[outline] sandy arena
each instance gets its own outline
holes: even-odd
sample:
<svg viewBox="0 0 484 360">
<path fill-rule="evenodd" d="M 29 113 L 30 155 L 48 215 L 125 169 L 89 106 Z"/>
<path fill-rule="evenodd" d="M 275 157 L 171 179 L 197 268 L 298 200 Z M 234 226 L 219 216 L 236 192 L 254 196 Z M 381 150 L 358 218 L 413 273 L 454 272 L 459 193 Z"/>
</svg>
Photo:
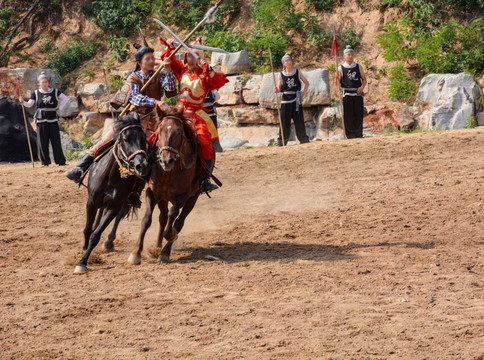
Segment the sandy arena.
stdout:
<svg viewBox="0 0 484 360">
<path fill-rule="evenodd" d="M 135 218 L 121 222 L 113 253 L 104 253 L 100 244 L 93 253 L 87 275 L 73 275 L 73 270 L 82 253 L 82 239 L 87 192 L 63 177 L 64 167 L 32 168 L 30 164 L 0 164 L 0 359 L 159 359 L 163 358 L 236 359 L 484 359 L 484 129 L 425 133 L 334 142 L 319 142 L 285 148 L 251 148 L 220 154 L 216 174 L 225 184 L 209 198 L 202 196 L 175 245 L 171 264 L 158 264 L 153 257 L 158 221 L 154 221 L 146 238 L 143 262 L 137 267 L 126 262 L 137 238 L 144 209 Z"/>
</svg>

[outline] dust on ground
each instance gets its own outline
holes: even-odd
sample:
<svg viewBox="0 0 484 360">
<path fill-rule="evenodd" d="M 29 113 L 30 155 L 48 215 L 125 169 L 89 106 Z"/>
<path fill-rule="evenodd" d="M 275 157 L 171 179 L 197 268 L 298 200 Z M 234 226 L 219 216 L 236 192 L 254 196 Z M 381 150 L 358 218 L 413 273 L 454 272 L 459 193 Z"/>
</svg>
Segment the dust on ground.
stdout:
<svg viewBox="0 0 484 360">
<path fill-rule="evenodd" d="M 484 244 L 484 135 L 484 130 L 462 130 L 334 142 L 319 142 L 287 148 L 252 148 L 220 154 L 216 172 L 225 185 L 210 198 L 201 198 L 180 236 L 170 264 L 158 265 L 150 255 L 149 248 L 154 246 L 157 229 L 155 220 L 147 236 L 142 264 L 134 267 L 126 262 L 139 232 L 141 218 L 121 222 L 113 254 L 96 248 L 87 275 L 73 276 L 74 266 L 81 254 L 86 192 L 63 177 L 64 167 L 30 168 L 30 164 L 0 165 L 0 359 L 100 358 L 109 359 L 207 358 L 286 358 L 290 359 L 329 358 L 481 359 L 484 354 L 483 248 Z M 209 261 L 207 254 L 221 260 Z"/>
</svg>

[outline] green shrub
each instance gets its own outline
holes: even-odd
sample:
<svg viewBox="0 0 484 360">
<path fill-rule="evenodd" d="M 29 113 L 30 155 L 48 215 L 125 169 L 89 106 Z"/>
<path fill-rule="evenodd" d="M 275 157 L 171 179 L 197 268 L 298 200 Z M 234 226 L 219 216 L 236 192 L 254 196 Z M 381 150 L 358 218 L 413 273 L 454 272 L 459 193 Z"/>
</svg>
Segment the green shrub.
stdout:
<svg viewBox="0 0 484 360">
<path fill-rule="evenodd" d="M 306 0 L 306 4 L 308 5 L 312 5 L 318 10 L 329 10 L 333 8 L 333 6 L 340 2 L 339 0 Z"/>
<path fill-rule="evenodd" d="M 108 89 L 109 93 L 114 93 L 118 91 L 126 81 L 122 76 L 118 75 L 114 75 L 110 73 L 108 76 Z"/>
<path fill-rule="evenodd" d="M 212 0 L 155 0 L 152 4 L 152 9 L 162 20 L 168 24 L 182 25 L 187 28 L 193 28 L 203 17 L 206 12 L 212 4 Z M 202 30 L 205 33 L 212 33 L 223 29 L 230 24 L 233 19 L 240 13 L 241 3 L 242 0 L 227 0 L 219 6 L 214 24 L 205 24 Z"/>
<path fill-rule="evenodd" d="M 341 42 L 343 46 L 350 45 L 354 48 L 358 47 L 359 46 L 361 42 L 359 37 L 356 32 L 356 30 L 352 27 L 348 27 L 344 28 L 341 34 Z"/>
<path fill-rule="evenodd" d="M 246 48 L 247 43 L 242 33 L 237 32 L 231 33 L 225 30 L 219 30 L 208 37 L 204 39 L 204 44 L 208 46 L 217 47 L 225 50 L 231 52 L 236 52 Z"/>
<path fill-rule="evenodd" d="M 404 19 L 384 26 L 388 31 L 378 37 L 377 42 L 383 49 L 383 58 L 388 61 L 404 61 L 410 64 L 415 64 L 426 73 L 455 73 L 466 71 L 478 76 L 484 73 L 484 19 L 480 18 L 473 21 L 468 25 L 461 25 L 453 20 L 439 27 L 428 30 L 412 27 L 408 19 Z"/>
<path fill-rule="evenodd" d="M 315 16 L 307 14 L 303 14 L 304 24 L 304 29 L 307 33 L 307 40 L 312 44 L 319 47 L 319 48 L 328 47 L 331 45 L 331 34 L 325 29 L 320 26 L 319 19 Z"/>
<path fill-rule="evenodd" d="M 388 86 L 389 96 L 391 100 L 405 101 L 410 104 L 414 102 L 415 93 L 417 88 L 415 83 L 411 81 L 408 76 L 405 67 L 402 61 L 395 66 L 390 69 L 390 82 Z"/>
<path fill-rule="evenodd" d="M 41 53 L 46 54 L 55 49 L 55 46 L 53 42 L 44 34 L 42 34 L 39 39 L 40 51 Z"/>
<path fill-rule="evenodd" d="M 0 8 L 0 38 L 2 39 L 7 38 L 10 28 L 10 21 L 12 16 L 15 12 L 15 8 L 11 6 L 7 6 L 7 4 L 6 4 Z"/>
<path fill-rule="evenodd" d="M 477 127 L 477 119 L 473 116 L 471 116 L 467 119 L 466 123 L 466 127 L 467 129 L 471 129 Z"/>
<path fill-rule="evenodd" d="M 291 0 L 253 0 L 251 6 L 252 15 L 256 22 L 257 27 L 276 32 L 285 33 L 292 28 L 296 28 L 300 26 L 300 15 L 296 13 Z"/>
<path fill-rule="evenodd" d="M 264 72 L 270 70 L 270 61 L 268 51 L 269 46 L 271 49 L 275 67 L 280 66 L 280 60 L 287 50 L 289 45 L 289 38 L 285 35 L 279 32 L 270 30 L 257 29 L 255 34 L 248 44 L 248 52 L 251 59 L 256 64 L 255 68 L 256 72 Z"/>
<path fill-rule="evenodd" d="M 94 22 L 102 29 L 108 31 L 114 31 L 119 33 L 122 35 L 128 35 L 129 31 L 141 26 L 151 11 L 150 0 L 93 0 L 91 8 L 84 9 L 84 13 L 90 13 L 94 15 Z"/>
<path fill-rule="evenodd" d="M 79 39 L 74 40 L 69 40 L 62 49 L 54 48 L 47 56 L 48 66 L 58 72 L 62 76 L 63 76 L 75 69 L 79 64 L 95 55 L 99 44 L 86 44 Z"/>
<path fill-rule="evenodd" d="M 110 35 L 108 38 L 108 42 L 110 50 L 110 52 L 114 59 L 118 61 L 124 61 L 128 57 L 130 48 L 127 42 L 129 40 L 125 37 L 119 37 L 115 35 Z"/>
</svg>

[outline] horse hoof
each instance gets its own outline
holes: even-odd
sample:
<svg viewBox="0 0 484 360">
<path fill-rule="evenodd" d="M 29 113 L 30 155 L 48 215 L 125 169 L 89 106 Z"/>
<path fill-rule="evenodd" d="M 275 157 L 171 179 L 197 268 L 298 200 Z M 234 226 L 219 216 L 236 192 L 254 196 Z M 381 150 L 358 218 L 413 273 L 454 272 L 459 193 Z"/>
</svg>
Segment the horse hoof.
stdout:
<svg viewBox="0 0 484 360">
<path fill-rule="evenodd" d="M 170 262 L 169 255 L 160 254 L 159 259 L 159 263 L 162 264 L 168 264 Z"/>
<path fill-rule="evenodd" d="M 103 248 L 106 252 L 110 252 L 114 251 L 114 244 L 113 242 L 108 240 L 103 243 Z"/>
<path fill-rule="evenodd" d="M 88 270 L 86 266 L 78 265 L 75 267 L 74 274 L 82 274 L 87 272 L 87 270 Z"/>
<path fill-rule="evenodd" d="M 128 257 L 128 262 L 133 265 L 140 265 L 141 263 L 141 257 L 137 255 L 133 254 L 130 254 L 129 259 Z"/>
</svg>

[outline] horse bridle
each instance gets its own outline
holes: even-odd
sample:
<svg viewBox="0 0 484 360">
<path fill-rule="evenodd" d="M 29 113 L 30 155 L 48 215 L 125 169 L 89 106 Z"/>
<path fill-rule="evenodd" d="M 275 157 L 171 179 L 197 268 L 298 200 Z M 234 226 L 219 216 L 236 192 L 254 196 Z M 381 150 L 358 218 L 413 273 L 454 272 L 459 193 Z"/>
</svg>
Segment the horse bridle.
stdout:
<svg viewBox="0 0 484 360">
<path fill-rule="evenodd" d="M 164 171 L 165 169 L 163 163 L 161 160 L 161 152 L 163 151 L 167 151 L 172 153 L 175 154 L 175 161 L 181 161 L 181 165 L 186 169 L 189 169 L 194 164 L 190 164 L 188 167 L 185 163 L 185 159 L 183 153 L 179 150 L 178 150 L 171 146 L 162 146 L 164 147 L 160 147 L 157 151 L 157 160 Z M 161 121 L 160 125 L 164 120 L 168 118 L 175 119 L 179 121 L 181 120 L 175 116 L 165 116 Z M 180 148 L 182 147 L 185 141 L 185 137 L 183 135 L 182 137 L 182 142 L 180 146 Z M 195 153 L 197 156 L 196 152 Z"/>
<path fill-rule="evenodd" d="M 126 178 L 133 175 L 137 176 L 134 169 L 130 167 L 130 162 L 134 157 L 138 155 L 143 155 L 147 159 L 147 154 L 145 150 L 138 150 L 134 152 L 129 156 L 126 154 L 119 141 L 121 134 L 126 130 L 133 128 L 143 128 L 139 125 L 130 125 L 121 129 L 113 147 L 113 154 L 117 163 L 119 167 L 120 173 L 122 178 Z M 118 150 L 120 151 L 123 157 L 119 156 Z"/>
</svg>

